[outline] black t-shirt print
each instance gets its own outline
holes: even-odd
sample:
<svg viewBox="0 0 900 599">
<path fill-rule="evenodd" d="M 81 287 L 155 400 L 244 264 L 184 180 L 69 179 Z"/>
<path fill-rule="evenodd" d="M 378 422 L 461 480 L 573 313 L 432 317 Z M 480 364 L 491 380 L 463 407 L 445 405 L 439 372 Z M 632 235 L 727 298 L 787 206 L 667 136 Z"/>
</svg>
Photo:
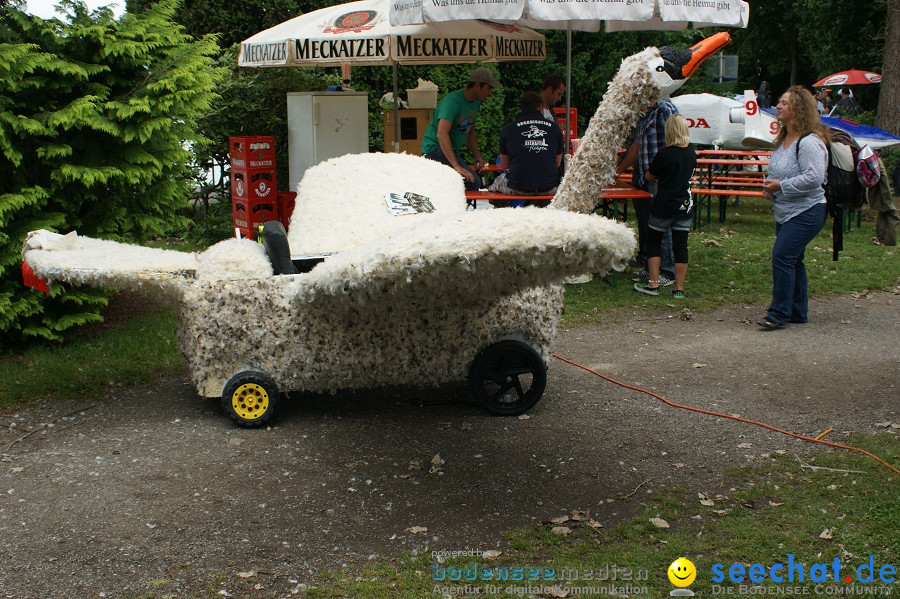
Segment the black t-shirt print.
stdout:
<svg viewBox="0 0 900 599">
<path fill-rule="evenodd" d="M 557 124 L 546 121 L 538 110 L 522 111 L 512 122 L 504 126 L 500 135 L 499 152 L 509 156 L 509 165 L 508 184 L 511 189 L 527 192 L 551 189 L 560 183 L 555 157 L 562 153 L 563 144 L 561 131 Z"/>
</svg>

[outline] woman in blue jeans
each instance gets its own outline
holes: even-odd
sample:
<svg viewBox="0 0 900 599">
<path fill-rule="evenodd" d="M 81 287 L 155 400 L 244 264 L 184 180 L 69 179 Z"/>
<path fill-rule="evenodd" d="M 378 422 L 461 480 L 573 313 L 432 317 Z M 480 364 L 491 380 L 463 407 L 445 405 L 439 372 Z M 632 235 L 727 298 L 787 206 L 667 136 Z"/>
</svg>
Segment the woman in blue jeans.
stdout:
<svg viewBox="0 0 900 599">
<path fill-rule="evenodd" d="M 793 86 L 781 96 L 775 110 L 780 126 L 769 165 L 767 178 L 763 185 L 765 196 L 773 202 L 776 225 L 776 237 L 772 252 L 773 288 L 772 300 L 765 317 L 756 323 L 764 330 L 780 329 L 788 323 L 806 323 L 808 319 L 808 292 L 804 255 L 806 247 L 824 226 L 826 207 L 824 191 L 830 136 L 826 127 L 820 122 L 815 100 L 811 93 L 801 86 Z"/>
</svg>

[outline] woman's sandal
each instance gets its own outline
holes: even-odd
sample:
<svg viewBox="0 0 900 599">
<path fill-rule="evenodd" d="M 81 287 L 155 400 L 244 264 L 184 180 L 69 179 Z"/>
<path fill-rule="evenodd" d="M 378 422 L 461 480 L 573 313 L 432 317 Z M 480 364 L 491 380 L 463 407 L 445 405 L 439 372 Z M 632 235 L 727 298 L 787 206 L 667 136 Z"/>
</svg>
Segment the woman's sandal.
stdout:
<svg viewBox="0 0 900 599">
<path fill-rule="evenodd" d="M 671 293 L 674 299 L 683 299 L 685 298 L 685 294 L 683 290 L 672 290 Z"/>
</svg>

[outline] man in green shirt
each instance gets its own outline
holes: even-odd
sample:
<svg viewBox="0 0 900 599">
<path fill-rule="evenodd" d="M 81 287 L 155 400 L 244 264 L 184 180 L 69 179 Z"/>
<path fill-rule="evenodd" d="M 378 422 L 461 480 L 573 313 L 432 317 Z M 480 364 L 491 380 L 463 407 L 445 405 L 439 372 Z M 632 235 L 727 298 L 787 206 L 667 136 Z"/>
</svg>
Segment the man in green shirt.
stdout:
<svg viewBox="0 0 900 599">
<path fill-rule="evenodd" d="M 481 189 L 482 182 L 478 173 L 484 166 L 477 138 L 475 124 L 481 103 L 490 96 L 493 89 L 501 87 L 490 70 L 482 67 L 473 71 L 465 88 L 447 94 L 440 103 L 423 139 L 422 153 L 425 157 L 453 167 L 465 180 L 465 187 L 468 191 Z M 476 161 L 476 167 L 474 171 L 468 167 L 460 156 L 460 150 L 464 140 Z"/>
</svg>

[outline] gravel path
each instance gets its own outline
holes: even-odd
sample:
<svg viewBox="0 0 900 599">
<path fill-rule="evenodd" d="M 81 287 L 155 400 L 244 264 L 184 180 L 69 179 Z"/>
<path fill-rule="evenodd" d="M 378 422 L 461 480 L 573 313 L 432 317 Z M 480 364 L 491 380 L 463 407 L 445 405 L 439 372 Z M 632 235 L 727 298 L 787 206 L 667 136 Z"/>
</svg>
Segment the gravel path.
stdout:
<svg viewBox="0 0 900 599">
<path fill-rule="evenodd" d="M 544 399 L 524 419 L 491 417 L 469 403 L 461 390 L 382 392 L 292 399 L 272 426 L 263 430 L 235 429 L 214 402 L 198 399 L 186 376 L 114 391 L 97 399 L 34 404 L 0 414 L 0 596 L 51 597 L 145 595 L 203 596 L 220 590 L 257 597 L 291 596 L 319 568 L 334 568 L 417 547 L 451 550 L 502 546 L 501 531 L 584 509 L 606 524 L 632 514 L 643 494 L 676 484 L 713 492 L 724 488 L 726 467 L 761 461 L 776 448 L 798 453 L 823 450 L 755 427 L 670 408 L 649 397 L 616 386 L 560 361 L 553 362 Z M 682 316 L 679 305 L 660 318 L 637 313 L 606 324 L 563 330 L 557 353 L 626 382 L 648 388 L 678 402 L 760 420 L 811 436 L 833 426 L 829 439 L 840 441 L 852 432 L 890 431 L 900 422 L 898 294 L 878 293 L 811 302 L 811 324 L 763 333 L 750 323 L 763 313 L 762 306 L 735 305 L 709 313 Z"/>
</svg>

